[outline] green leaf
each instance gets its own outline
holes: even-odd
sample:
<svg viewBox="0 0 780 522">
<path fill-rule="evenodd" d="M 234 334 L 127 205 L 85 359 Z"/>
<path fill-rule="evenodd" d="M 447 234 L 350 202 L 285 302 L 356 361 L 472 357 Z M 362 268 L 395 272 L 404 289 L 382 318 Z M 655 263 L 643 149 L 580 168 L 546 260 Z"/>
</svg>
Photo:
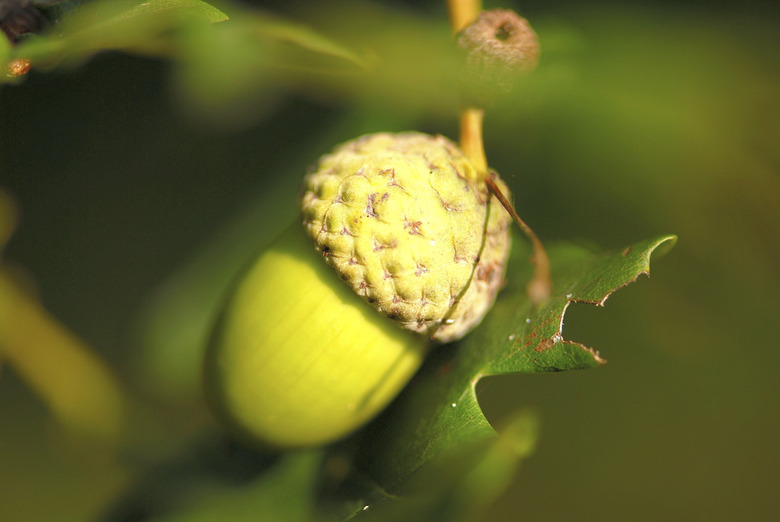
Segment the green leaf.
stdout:
<svg viewBox="0 0 780 522">
<path fill-rule="evenodd" d="M 538 435 L 538 419 L 532 411 L 517 412 L 503 427 L 493 428 L 483 414 L 474 391 L 479 380 L 487 375 L 548 372 L 595 367 L 605 362 L 594 350 L 563 337 L 562 325 L 566 309 L 573 301 L 601 305 L 616 290 L 649 273 L 651 256 L 669 249 L 677 239 L 673 236 L 661 236 L 612 253 L 602 253 L 565 242 L 549 248 L 556 288 L 554 296 L 537 309 L 528 302 L 524 287 L 531 274 L 526 242 L 516 241 L 509 268 L 509 283 L 480 327 L 459 343 L 442 346 L 435 351 L 412 382 L 390 408 L 362 432 L 334 447 L 316 453 L 317 465 L 309 452 L 283 454 L 278 466 L 257 476 L 247 488 L 215 487 L 164 520 L 204 520 L 228 516 L 233 520 L 252 520 L 261 512 L 280 520 L 340 520 L 355 519 L 375 521 L 478 520 L 493 500 L 507 488 L 522 459 L 533 453 Z M 294 498 L 298 510 L 287 510 L 288 504 L 275 511 L 267 505 L 272 498 Z"/>
<path fill-rule="evenodd" d="M 414 474 L 418 468 L 443 451 L 457 444 L 495 436 L 495 432 L 482 413 L 475 392 L 477 382 L 486 375 L 547 372 L 596 367 L 605 362 L 596 351 L 563 337 L 563 320 L 566 309 L 572 301 L 602 305 L 612 292 L 634 281 L 642 274 L 649 274 L 650 256 L 659 248 L 669 248 L 677 239 L 673 236 L 664 236 L 638 243 L 619 252 L 604 255 L 570 244 L 554 245 L 549 251 L 556 289 L 554 296 L 538 308 L 532 307 L 522 287 L 530 277 L 530 266 L 527 262 L 527 251 L 516 248 L 509 267 L 510 283 L 480 327 L 458 344 L 443 346 L 433 353 L 418 375 L 394 404 L 367 432 L 360 452 L 364 467 L 372 478 L 392 491 Z"/>
<path fill-rule="evenodd" d="M 99 51 L 120 50 L 157 56 L 170 56 L 175 54 L 176 44 L 170 37 L 171 32 L 193 24 L 207 24 L 225 21 L 228 17 L 222 11 L 201 0 L 151 0 L 146 2 L 130 1 L 108 1 L 104 0 L 83 5 L 73 9 L 57 27 L 57 32 L 32 38 L 17 47 L 15 55 L 29 58 L 37 67 L 50 68 L 65 63 L 80 63 Z"/>
<path fill-rule="evenodd" d="M 363 490 L 354 483 L 345 488 L 346 498 L 335 497 L 342 503 L 343 511 L 339 512 L 335 503 L 330 505 L 330 511 L 322 518 L 335 520 L 352 518 L 373 521 L 388 521 L 401 520 L 422 522 L 432 520 L 451 521 L 482 520 L 484 512 L 505 489 L 513 478 L 521 461 L 533 453 L 538 438 L 539 420 L 534 411 L 525 410 L 514 413 L 495 437 L 475 439 L 460 445 L 447 448 L 433 458 L 413 476 L 391 493 L 359 474 L 357 480 L 363 480 Z M 349 493 L 361 492 L 356 497 L 349 499 Z"/>
</svg>

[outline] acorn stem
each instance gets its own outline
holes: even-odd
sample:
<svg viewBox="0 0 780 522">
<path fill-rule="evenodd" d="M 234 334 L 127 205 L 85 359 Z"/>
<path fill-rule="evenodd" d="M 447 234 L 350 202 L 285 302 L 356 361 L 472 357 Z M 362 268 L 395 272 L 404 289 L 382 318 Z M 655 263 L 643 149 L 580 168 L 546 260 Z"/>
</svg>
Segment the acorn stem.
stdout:
<svg viewBox="0 0 780 522">
<path fill-rule="evenodd" d="M 450 23 L 454 33 L 458 32 L 473 22 L 482 10 L 482 4 L 481 0 L 447 0 L 448 9 L 450 18 Z"/>
<path fill-rule="evenodd" d="M 477 169 L 480 177 L 486 176 L 488 169 L 484 147 L 482 133 L 484 114 L 484 109 L 473 106 L 463 108 L 460 112 L 460 138 L 459 142 L 461 149 Z M 447 0 L 450 22 L 454 35 L 475 21 L 482 11 L 482 0 Z"/>
<path fill-rule="evenodd" d="M 484 109 L 473 107 L 468 107 L 460 110 L 460 145 L 462 150 L 479 172 L 479 177 L 485 176 L 488 170 L 488 166 L 484 149 L 483 134 L 482 134 L 484 114 Z"/>
<path fill-rule="evenodd" d="M 549 258 L 541 241 L 530 226 L 522 220 L 510 202 L 493 180 L 488 168 L 484 147 L 483 132 L 484 108 L 468 106 L 461 109 L 459 117 L 460 129 L 460 147 L 477 169 L 479 177 L 484 178 L 489 189 L 507 211 L 520 229 L 531 242 L 533 252 L 531 257 L 534 273 L 526 289 L 527 294 L 534 305 L 538 304 L 549 298 L 552 292 L 552 282 Z M 451 26 L 455 35 L 476 20 L 482 10 L 482 0 L 447 0 Z"/>
</svg>

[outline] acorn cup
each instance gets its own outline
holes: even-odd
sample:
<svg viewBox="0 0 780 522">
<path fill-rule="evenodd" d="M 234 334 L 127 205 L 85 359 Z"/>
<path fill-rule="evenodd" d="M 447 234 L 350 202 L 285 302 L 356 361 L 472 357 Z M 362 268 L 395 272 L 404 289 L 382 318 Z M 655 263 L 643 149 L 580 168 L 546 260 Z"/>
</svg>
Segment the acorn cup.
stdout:
<svg viewBox="0 0 780 522">
<path fill-rule="evenodd" d="M 212 408 L 225 425 L 244 438 L 270 447 L 285 448 L 321 445 L 342 438 L 373 418 L 399 393 L 421 364 L 430 345 L 461 339 L 483 319 L 503 284 L 510 243 L 510 216 L 491 196 L 483 176 L 457 146 L 444 137 L 411 132 L 370 134 L 345 143 L 326 156 L 305 176 L 299 203 L 303 225 L 297 223 L 285 230 L 240 279 L 221 315 L 206 357 L 205 381 Z M 506 192 L 506 187 L 496 176 L 493 180 Z"/>
<path fill-rule="evenodd" d="M 513 11 L 504 9 L 493 9 L 481 12 L 477 18 L 457 34 L 457 46 L 462 58 L 461 86 L 463 91 L 464 101 L 483 107 L 490 106 L 513 90 L 521 77 L 535 69 L 539 61 L 540 47 L 537 35 L 527 20 Z"/>
</svg>

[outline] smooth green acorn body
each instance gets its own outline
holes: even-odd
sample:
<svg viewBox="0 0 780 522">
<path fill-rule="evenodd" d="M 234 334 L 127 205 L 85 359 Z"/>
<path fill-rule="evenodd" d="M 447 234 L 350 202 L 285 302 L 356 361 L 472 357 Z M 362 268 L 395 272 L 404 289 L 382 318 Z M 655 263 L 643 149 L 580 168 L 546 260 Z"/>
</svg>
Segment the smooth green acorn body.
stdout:
<svg viewBox="0 0 780 522">
<path fill-rule="evenodd" d="M 285 231 L 257 260 L 240 282 L 221 318 L 209 351 L 205 377 L 209 397 L 216 413 L 227 426 L 250 439 L 274 447 L 296 447 L 326 444 L 343 436 L 365 423 L 394 398 L 420 366 L 428 345 L 425 338 L 400 328 L 381 316 L 341 281 L 333 269 L 323 262 L 298 223 Z"/>
</svg>

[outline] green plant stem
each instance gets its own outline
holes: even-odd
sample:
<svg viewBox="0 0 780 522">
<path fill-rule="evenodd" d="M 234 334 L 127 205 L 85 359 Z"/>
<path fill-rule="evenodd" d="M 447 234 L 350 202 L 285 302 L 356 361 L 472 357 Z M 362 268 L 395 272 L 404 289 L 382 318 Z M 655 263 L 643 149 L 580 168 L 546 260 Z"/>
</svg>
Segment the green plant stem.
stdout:
<svg viewBox="0 0 780 522">
<path fill-rule="evenodd" d="M 472 107 L 461 109 L 460 116 L 460 145 L 463 152 L 467 156 L 478 171 L 481 177 L 486 176 L 488 169 L 488 165 L 484 149 L 482 133 L 484 114 L 484 110 L 480 108 Z"/>
<path fill-rule="evenodd" d="M 125 398 L 112 372 L 84 343 L 55 319 L 35 300 L 23 291 L 3 269 L 0 264 L 0 351 L 5 362 L 16 371 L 43 400 L 64 425 L 76 432 L 110 442 L 117 440 L 121 428 Z"/>
</svg>

